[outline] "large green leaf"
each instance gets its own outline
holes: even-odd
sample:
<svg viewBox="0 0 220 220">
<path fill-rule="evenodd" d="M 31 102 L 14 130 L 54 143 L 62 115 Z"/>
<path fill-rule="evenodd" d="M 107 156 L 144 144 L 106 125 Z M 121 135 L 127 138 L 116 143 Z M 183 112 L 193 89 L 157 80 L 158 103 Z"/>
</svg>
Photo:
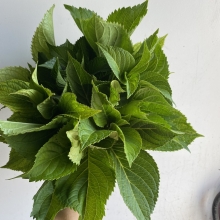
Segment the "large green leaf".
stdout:
<svg viewBox="0 0 220 220">
<path fill-rule="evenodd" d="M 131 167 L 134 160 L 136 159 L 142 148 L 142 140 L 140 135 L 135 129 L 128 127 L 124 127 L 118 128 L 120 127 L 115 124 L 111 124 L 111 128 L 117 131 L 118 135 L 123 142 L 124 144 L 124 151 L 126 155 L 126 157 L 130 167 Z"/>
<path fill-rule="evenodd" d="M 30 180 L 32 181 L 45 180 L 51 180 L 58 179 L 75 171 L 76 167 L 76 165 L 71 162 L 68 157 L 69 149 L 70 151 L 71 144 L 66 134 L 67 131 L 72 129 L 73 127 L 72 123 L 68 123 L 67 125 L 63 126 L 64 127 L 46 143 L 43 146 L 39 151 L 36 156 L 36 159 L 33 168 L 29 171 L 28 175 Z"/>
<path fill-rule="evenodd" d="M 128 163 L 125 155 L 123 149 L 123 147 L 119 145 L 114 147 L 111 152 L 114 164 L 116 175 L 116 179 L 122 196 L 125 203 L 137 219 L 142 220 L 150 220 L 150 215 L 153 210 L 158 197 L 159 179 L 159 174 L 157 166 L 155 162 L 151 156 L 146 152 L 142 150 L 136 159 L 133 164 L 131 168 Z"/>
<path fill-rule="evenodd" d="M 3 133 L 4 135 L 8 136 L 22 134 L 40 131 L 47 130 L 49 130 L 62 127 L 65 124 L 70 120 L 67 117 L 60 115 L 56 117 L 55 118 L 45 125 L 41 124 L 29 123 L 16 122 L 10 121 L 0 121 L 0 129 Z"/>
<path fill-rule="evenodd" d="M 85 37 L 90 45 L 96 53 L 97 54 L 99 54 L 98 48 L 96 44 L 97 42 L 102 44 L 106 46 L 115 46 L 120 47 L 130 52 L 133 50 L 131 41 L 126 30 L 120 25 L 115 23 L 110 23 L 105 21 L 97 15 L 80 8 L 80 9 L 65 5 L 66 9 L 70 11 L 73 17 L 73 18 Z"/>
<path fill-rule="evenodd" d="M 17 122 L 30 123 L 37 123 L 35 124 L 39 123 L 44 124 L 48 122 L 47 120 L 43 118 L 41 114 L 37 111 L 37 109 L 33 112 L 35 113 L 31 112 L 15 112 L 6 120 L 11 121 Z"/>
<path fill-rule="evenodd" d="M 120 112 L 114 108 L 114 107 L 108 100 L 107 96 L 99 91 L 98 87 L 93 84 L 92 96 L 91 107 L 102 111 L 95 115 L 94 114 L 93 118 L 95 122 L 99 127 L 103 127 L 108 124 L 109 125 L 114 122 L 117 123 L 121 118 Z"/>
<path fill-rule="evenodd" d="M 11 147 L 22 156 L 28 159 L 33 160 L 35 159 L 35 156 L 39 150 L 49 139 L 56 131 L 55 129 L 50 129 L 52 130 L 47 130 L 43 131 L 28 133 L 23 134 L 19 134 L 15 136 L 10 136 L 5 138 L 5 139 L 10 146 Z"/>
<path fill-rule="evenodd" d="M 100 112 L 100 110 L 97 110 L 93 108 L 91 108 L 78 102 L 77 102 L 75 94 L 67 92 L 68 93 L 64 93 L 61 98 L 59 103 L 59 107 L 62 114 L 67 114 L 71 115 L 76 118 L 80 118 L 83 119 L 88 118 Z"/>
<path fill-rule="evenodd" d="M 145 1 L 141 4 L 137 5 L 133 7 L 123 8 L 116 10 L 112 13 L 109 16 L 107 20 L 109 22 L 113 22 L 121 24 L 127 31 L 129 34 L 130 35 L 132 34 L 135 29 L 139 24 L 142 19 L 146 14 L 147 13 L 147 9 L 148 1 Z"/>
<path fill-rule="evenodd" d="M 88 9 L 82 8 L 81 7 L 79 8 L 73 7 L 75 6 L 64 5 L 67 10 L 69 11 L 78 27 L 82 32 L 83 26 L 82 21 L 89 19 L 95 15 L 96 14 L 92 11 Z"/>
<path fill-rule="evenodd" d="M 16 79 L 24 81 L 29 82 L 31 76 L 29 71 L 25 68 L 18 66 L 20 67 L 6 67 L 2 69 L 0 69 L 0 82 L 4 82 L 8 80 L 15 79 Z"/>
<path fill-rule="evenodd" d="M 106 202 L 114 187 L 115 181 L 114 173 L 109 163 L 108 155 L 106 150 L 104 150 L 93 148 L 88 148 L 88 156 L 83 161 L 78 168 L 77 171 L 72 174 L 57 181 L 55 193 L 62 203 L 64 205 L 72 208 L 80 214 L 84 220 L 89 220 L 93 219 L 100 220 L 102 219 L 105 213 L 105 206 Z"/>
<path fill-rule="evenodd" d="M 49 59 L 51 57 L 47 43 L 52 44 L 50 45 L 55 45 L 54 35 L 53 24 L 53 12 L 55 5 L 53 5 L 48 11 L 45 15 L 42 21 L 36 30 L 36 31 L 32 39 L 31 52 L 32 52 L 33 60 L 37 62 L 38 60 L 38 53 L 40 52 L 44 53 Z"/>
<path fill-rule="evenodd" d="M 6 106 L 11 110 L 14 112 L 28 112 L 32 113 L 37 111 L 35 110 L 37 109 L 33 108 L 33 104 L 25 97 L 19 97 L 12 95 L 10 95 L 20 90 L 27 89 L 28 89 L 28 83 L 20 80 L 13 80 L 13 79 L 5 82 L 1 82 L 0 85 L 0 103 L 5 106 Z"/>
<path fill-rule="evenodd" d="M 163 76 L 157 73 L 153 72 L 148 72 L 147 74 L 141 75 L 141 80 L 144 80 L 150 83 L 160 90 L 160 91 L 164 96 L 166 98 L 171 102 L 173 102 L 172 99 L 172 91 L 168 82 Z"/>
<path fill-rule="evenodd" d="M 30 160 L 22 156 L 18 153 L 12 148 L 10 152 L 10 154 L 9 161 L 3 166 L 0 168 L 5 168 L 17 171 L 28 172 L 32 167 L 34 163 L 34 161 L 32 160 Z"/>
<path fill-rule="evenodd" d="M 35 107 L 44 100 L 44 98 L 43 94 L 37 91 L 38 90 L 30 89 L 22 89 L 20 90 L 16 91 L 18 92 L 11 93 L 11 96 L 14 96 L 18 98 L 19 99 L 27 100 L 27 103 L 28 101 L 32 103 L 34 107 Z"/>
<path fill-rule="evenodd" d="M 91 101 L 91 92 L 92 88 L 91 84 L 92 78 L 83 68 L 80 63 L 69 55 L 69 59 L 66 71 L 68 81 L 71 89 L 73 93 L 77 96 L 77 100 L 81 103 L 85 104 L 90 105 Z"/>
<path fill-rule="evenodd" d="M 31 215 L 32 216 L 37 220 L 54 220 L 55 217 L 58 212 L 59 211 L 64 208 L 60 203 L 54 194 L 54 183 L 51 181 L 45 181 L 41 187 L 35 195 L 33 199 L 34 199 L 33 209 Z"/>
<path fill-rule="evenodd" d="M 108 130 L 98 129 L 94 122 L 90 119 L 83 119 L 85 120 L 81 120 L 79 124 L 79 137 L 81 144 L 81 150 L 82 150 L 89 146 L 99 142 L 107 137 L 112 135 L 116 135 L 114 131 L 110 130 Z"/>
<path fill-rule="evenodd" d="M 101 44 L 98 44 L 98 46 L 102 52 L 112 70 L 115 75 L 121 82 L 125 82 L 124 76 L 125 72 L 129 72 L 134 66 L 135 64 L 135 60 L 131 53 L 121 48 L 117 47 L 109 46 L 105 46 Z"/>
</svg>

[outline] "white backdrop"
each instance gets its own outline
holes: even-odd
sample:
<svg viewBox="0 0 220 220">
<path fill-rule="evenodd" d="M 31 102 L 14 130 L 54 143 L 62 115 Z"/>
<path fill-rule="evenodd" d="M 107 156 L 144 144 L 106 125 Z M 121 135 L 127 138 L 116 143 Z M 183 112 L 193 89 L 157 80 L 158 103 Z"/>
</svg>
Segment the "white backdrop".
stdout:
<svg viewBox="0 0 220 220">
<path fill-rule="evenodd" d="M 168 33 L 164 49 L 170 64 L 170 70 L 175 73 L 170 76 L 170 81 L 173 92 L 173 97 L 177 108 L 183 112 L 197 131 L 206 137 L 200 138 L 190 145 L 191 154 L 185 150 L 171 153 L 150 152 L 158 164 L 161 176 L 160 192 L 157 204 L 151 220 L 211 220 L 211 206 L 215 195 L 220 189 L 220 96 L 220 2 L 216 0 L 150 0 L 148 13 L 133 36 L 133 42 L 142 40 L 159 28 L 161 36 Z M 119 7 L 139 4 L 142 0 L 99 0 L 87 1 L 67 0 L 63 1 L 59 0 L 22 0 L 18 1 L 12 0 L 1 0 L 0 5 L 0 68 L 7 66 L 26 66 L 27 61 L 31 63 L 30 45 L 32 36 L 47 9 L 56 4 L 54 15 L 55 33 L 57 45 L 63 43 L 67 37 L 73 43 L 81 35 L 69 14 L 63 7 L 64 3 L 76 6 L 86 7 L 98 12 L 101 16 L 106 17 L 110 12 Z M 30 220 L 30 214 L 32 207 L 32 198 L 41 183 L 30 183 L 23 179 L 5 180 L 20 174 L 6 169 L 0 169 L 0 219 L 9 220 Z M 135 220 L 130 212 L 124 205 L 117 188 L 107 203 L 105 220 Z M 6 145 L 0 144 L 0 167 L 7 162 L 9 150 Z M 11 113 L 5 109 L 0 112 L 0 119 L 6 119 Z"/>
</svg>

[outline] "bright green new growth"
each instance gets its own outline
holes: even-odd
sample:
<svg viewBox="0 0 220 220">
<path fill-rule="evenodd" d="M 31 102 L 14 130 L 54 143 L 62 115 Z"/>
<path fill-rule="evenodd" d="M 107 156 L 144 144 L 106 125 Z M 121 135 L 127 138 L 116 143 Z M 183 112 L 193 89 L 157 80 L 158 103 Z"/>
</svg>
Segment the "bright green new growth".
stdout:
<svg viewBox="0 0 220 220">
<path fill-rule="evenodd" d="M 173 151 L 185 148 L 196 138 L 200 136 L 193 129 L 187 121 L 184 115 L 173 107 L 172 94 L 168 81 L 169 73 L 167 59 L 162 49 L 166 36 L 158 37 L 156 32 L 142 42 L 133 45 L 130 36 L 147 12 L 147 0 L 141 4 L 133 7 L 119 9 L 110 14 L 106 21 L 92 11 L 82 8 L 65 5 L 83 35 L 74 45 L 68 41 L 59 46 L 55 45 L 52 17 L 54 6 L 48 11 L 36 31 L 34 35 L 31 47 L 33 59 L 36 63 L 36 67 L 29 66 L 29 70 L 21 67 L 8 67 L 0 70 L 0 102 L 14 113 L 7 121 L 0 121 L 0 140 L 8 144 L 11 149 L 9 162 L 2 167 L 24 172 L 20 177 L 35 181 L 44 180 L 45 182 L 34 197 L 34 205 L 31 215 L 38 220 L 51 220 L 55 218 L 57 212 L 68 206 L 78 212 L 81 220 L 101 220 L 105 214 L 105 205 L 117 181 L 122 196 L 127 206 L 138 220 L 149 220 L 158 197 L 159 175 L 157 165 L 153 159 L 145 150 Z"/>
</svg>

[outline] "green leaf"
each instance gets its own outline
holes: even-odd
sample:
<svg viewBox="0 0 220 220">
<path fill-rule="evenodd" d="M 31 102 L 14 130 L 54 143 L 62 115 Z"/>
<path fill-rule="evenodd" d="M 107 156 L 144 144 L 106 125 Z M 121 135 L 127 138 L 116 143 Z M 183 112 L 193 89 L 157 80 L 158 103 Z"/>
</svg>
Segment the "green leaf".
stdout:
<svg viewBox="0 0 220 220">
<path fill-rule="evenodd" d="M 88 148 L 88 155 L 80 165 L 76 171 L 72 174 L 57 181 L 56 185 L 56 189 L 55 193 L 64 206 L 73 208 L 75 210 L 81 215 L 83 220 L 89 220 L 93 219 L 100 220 L 102 219 L 105 213 L 105 206 L 106 202 L 114 187 L 115 181 L 114 173 L 109 163 L 109 159 L 106 150 L 104 150 L 93 148 Z"/>
<path fill-rule="evenodd" d="M 170 75 L 169 69 L 169 65 L 167 61 L 167 59 L 162 49 L 166 36 L 159 38 L 157 36 L 158 30 L 146 40 L 147 45 L 152 54 L 151 59 L 148 66 L 147 70 L 142 74 L 147 74 L 147 72 L 156 72 L 160 74 L 165 78 L 168 79 L 169 73 Z"/>
<path fill-rule="evenodd" d="M 80 63 L 69 55 L 69 59 L 66 71 L 67 77 L 70 87 L 72 91 L 77 97 L 77 101 L 84 104 L 90 105 L 91 99 L 91 92 L 92 88 L 91 84 L 92 78 L 82 67 Z"/>
<path fill-rule="evenodd" d="M 73 129 L 66 132 L 67 136 L 69 139 L 71 143 L 71 146 L 70 151 L 68 155 L 69 159 L 74 163 L 77 165 L 80 165 L 80 162 L 84 155 L 85 154 L 81 151 L 81 147 L 78 133 L 78 122 Z"/>
<path fill-rule="evenodd" d="M 141 80 L 144 80 L 150 83 L 160 90 L 164 97 L 172 103 L 173 102 L 172 97 L 172 91 L 168 82 L 163 76 L 157 73 L 153 72 L 148 72 L 147 74 L 141 75 Z"/>
<path fill-rule="evenodd" d="M 18 122 L 4 121 L 0 121 L 0 129 L 3 133 L 3 134 L 8 136 L 13 135 L 21 134 L 25 133 L 29 130 L 33 130 L 42 126 L 42 124 L 38 124 L 24 123 Z"/>
<path fill-rule="evenodd" d="M 40 113 L 35 109 L 35 112 L 27 112 L 29 113 L 25 112 L 16 112 L 11 115 L 7 120 L 10 121 L 18 122 L 29 123 L 39 123 L 43 124 L 47 123 L 46 119 L 44 119 Z"/>
<path fill-rule="evenodd" d="M 50 53 L 53 58 L 52 60 L 56 58 L 59 59 L 61 65 L 64 69 L 67 65 L 68 59 L 68 53 L 72 54 L 72 53 L 74 49 L 74 45 L 72 44 L 67 40 L 66 41 L 64 44 L 57 46 L 55 46 L 48 44 L 49 49 Z M 52 69 L 51 66 L 50 69 Z"/>
<path fill-rule="evenodd" d="M 115 124 L 111 124 L 111 128 L 118 132 L 118 135 L 123 142 L 124 144 L 124 151 L 126 155 L 126 157 L 130 167 L 132 166 L 132 164 L 137 157 L 140 152 L 140 151 L 142 148 L 142 139 L 140 135 L 135 129 L 128 127 L 124 127 L 118 128 L 120 127 Z"/>
<path fill-rule="evenodd" d="M 141 103 L 141 101 L 133 100 L 135 101 L 131 101 L 124 105 L 120 108 L 118 109 L 120 112 L 122 116 L 133 116 L 137 118 L 146 119 L 146 113 L 141 110 L 142 101 Z"/>
<path fill-rule="evenodd" d="M 39 150 L 48 140 L 56 131 L 55 129 L 50 129 L 52 130 L 47 130 L 36 132 L 31 133 L 19 134 L 15 136 L 10 136 L 5 138 L 6 141 L 9 145 L 12 148 L 18 153 L 22 156 L 28 159 L 33 160 L 35 159 L 35 156 L 36 154 Z"/>
<path fill-rule="evenodd" d="M 120 98 L 120 93 L 126 92 L 121 88 L 121 87 L 120 83 L 116 80 L 112 80 L 114 81 L 111 81 L 110 88 L 110 95 L 109 100 L 114 106 L 119 104 Z"/>
<path fill-rule="evenodd" d="M 140 76 L 140 74 L 146 70 L 148 66 L 148 62 L 150 58 L 150 53 L 146 45 L 146 43 L 144 43 L 143 46 L 143 50 L 142 55 L 139 61 L 135 67 L 129 72 L 125 75 L 127 92 L 127 98 L 129 98 L 136 90 L 139 84 Z"/>
<path fill-rule="evenodd" d="M 135 64 L 135 60 L 133 56 L 127 51 L 123 49 L 118 47 L 114 47 L 110 46 L 108 47 L 101 44 L 98 44 L 98 46 L 102 52 L 112 70 L 115 75 L 118 79 L 120 81 L 123 83 L 125 79 L 124 78 L 124 74 L 125 72 L 129 72 L 134 66 Z"/>
<path fill-rule="evenodd" d="M 71 115 L 76 118 L 86 119 L 100 112 L 100 111 L 89 107 L 80 103 L 76 101 L 76 95 L 72 93 L 67 92 L 62 95 L 59 103 L 59 107 L 62 114 L 67 114 Z"/>
<path fill-rule="evenodd" d="M 51 60 L 43 64 L 39 65 L 37 76 L 40 84 L 54 92 L 54 93 L 59 94 L 63 91 L 64 88 L 66 83 L 62 75 L 61 74 L 61 69 L 59 60 L 54 58 L 54 59 Z"/>
<path fill-rule="evenodd" d="M 85 120 L 81 120 L 79 124 L 79 136 L 81 144 L 81 150 L 83 150 L 87 147 L 94 144 L 99 142 L 104 139 L 112 135 L 117 132 L 115 132 L 111 130 L 98 130 L 98 129 L 94 122 L 91 121 L 93 120 L 86 119 Z"/>
<path fill-rule="evenodd" d="M 95 57 L 95 58 L 88 62 L 86 66 L 87 71 L 91 74 L 96 76 L 99 80 L 105 80 L 105 78 L 109 78 L 111 74 L 110 75 L 111 70 L 106 59 L 103 57 Z"/>
<path fill-rule="evenodd" d="M 31 76 L 29 71 L 25 68 L 21 67 L 6 67 L 2 69 L 0 69 L 0 82 L 4 82 L 8 80 L 16 79 L 21 80 L 27 82 L 29 82 Z"/>
<path fill-rule="evenodd" d="M 150 220 L 150 216 L 155 206 L 156 201 L 158 196 L 159 180 L 159 174 L 157 166 L 155 162 L 151 156 L 146 152 L 142 150 L 136 159 L 133 163 L 132 167 L 130 167 L 126 159 L 122 146 L 118 146 L 112 149 L 112 156 L 114 164 L 116 175 L 116 179 L 122 196 L 125 203 L 137 219 Z"/>
<path fill-rule="evenodd" d="M 58 104 L 56 98 L 56 96 L 51 96 L 49 97 L 39 104 L 38 103 L 37 108 L 38 110 L 45 119 L 50 119 L 55 115 L 58 113 Z"/>
<path fill-rule="evenodd" d="M 31 89 L 23 89 L 19 90 L 13 93 L 11 93 L 11 95 L 17 97 L 18 99 L 22 99 L 23 97 L 24 101 L 26 99 L 34 105 L 35 107 L 44 100 L 44 96 L 39 92 L 37 90 Z"/>
<path fill-rule="evenodd" d="M 104 21 L 104 20 L 95 14 L 89 12 L 87 15 L 87 9 L 84 13 L 80 12 L 83 10 L 84 12 L 84 9 L 80 9 L 74 8 L 74 12 L 71 7 L 66 5 L 66 9 L 70 11 L 73 17 L 73 18 L 87 40 L 90 45 L 96 53 L 96 54 L 100 54 L 99 53 L 97 46 L 97 42 L 102 44 L 106 46 L 115 46 L 120 47 L 130 52 L 133 50 L 131 41 L 126 31 L 121 25 Z"/>
<path fill-rule="evenodd" d="M 3 133 L 4 135 L 8 136 L 22 134 L 40 131 L 47 130 L 49 130 L 62 127 L 62 126 L 68 122 L 69 118 L 68 118 L 64 116 L 60 115 L 56 117 L 55 118 L 45 125 L 41 124 L 29 123 L 16 122 L 10 121 L 0 121 L 0 129 Z"/>
<path fill-rule="evenodd" d="M 54 35 L 53 24 L 53 12 L 55 5 L 53 5 L 50 9 L 45 15 L 42 21 L 36 30 L 36 31 L 32 39 L 31 51 L 32 53 L 33 59 L 36 63 L 38 60 L 38 53 L 41 52 L 45 54 L 47 58 L 50 58 L 51 57 L 47 43 L 49 43 L 51 45 L 55 45 Z"/>
<path fill-rule="evenodd" d="M 67 131 L 72 129 L 73 125 L 73 122 L 71 122 L 61 128 L 59 132 L 55 135 L 46 143 L 43 146 L 39 151 L 36 156 L 36 159 L 33 167 L 28 173 L 30 181 L 49 180 L 59 179 L 59 178 L 69 174 L 75 171 L 76 167 L 76 165 L 71 162 L 68 157 L 69 149 L 70 151 L 71 144 L 66 134 Z"/>
<path fill-rule="evenodd" d="M 92 98 L 91 104 L 92 108 L 97 109 L 102 111 L 95 115 L 94 114 L 93 118 L 95 122 L 99 127 L 103 127 L 108 124 L 109 126 L 110 124 L 111 123 L 117 123 L 121 118 L 121 116 L 118 110 L 115 109 L 113 105 L 109 102 L 107 96 L 99 91 L 98 87 L 93 84 L 95 83 L 93 83 Z"/>
<path fill-rule="evenodd" d="M 85 63 L 82 65 L 86 65 L 92 59 L 96 57 L 96 55 L 92 48 L 89 44 L 84 36 L 83 36 L 77 40 L 74 46 L 74 47 L 73 51 L 70 51 L 71 56 L 76 59 L 79 63 Z"/>
<path fill-rule="evenodd" d="M 139 24 L 142 19 L 146 14 L 147 13 L 147 9 L 148 1 L 145 1 L 141 4 L 137 5 L 133 7 L 123 8 L 116 10 L 112 13 L 109 16 L 107 20 L 108 22 L 112 22 L 121 24 L 127 31 L 129 34 L 130 35 L 132 34 L 135 29 Z"/>
<path fill-rule="evenodd" d="M 64 208 L 59 202 L 55 195 L 53 194 L 54 192 L 54 183 L 50 181 L 45 181 L 34 197 L 34 202 L 33 209 L 31 215 L 32 216 L 38 220 L 53 220 L 58 212 L 59 211 Z"/>
<path fill-rule="evenodd" d="M 82 21 L 85 20 L 89 19 L 95 15 L 96 14 L 92 11 L 88 9 L 82 8 L 81 7 L 79 8 L 73 7 L 75 6 L 64 5 L 67 10 L 69 11 L 78 27 L 82 32 L 83 27 L 82 26 Z"/>
<path fill-rule="evenodd" d="M 33 89 L 36 90 L 42 94 L 45 100 L 48 97 L 53 95 L 53 93 L 49 90 L 51 89 L 45 88 L 41 85 L 39 85 L 37 74 L 37 65 L 33 73 L 32 74 L 29 87 L 31 88 L 29 89 Z"/>
<path fill-rule="evenodd" d="M 10 152 L 10 154 L 9 161 L 3 166 L 0 168 L 5 168 L 17 171 L 28 172 L 32 167 L 34 163 L 34 161 L 32 160 L 26 159 L 26 158 L 22 156 L 18 153 L 12 148 Z"/>
<path fill-rule="evenodd" d="M 5 106 L 8 107 L 11 111 L 16 112 L 28 112 L 32 113 L 37 111 L 33 108 L 33 104 L 29 102 L 30 101 L 26 98 L 18 98 L 17 96 L 11 95 L 11 94 L 24 89 L 28 89 L 28 83 L 20 80 L 13 80 L 13 79 L 5 82 L 1 82 L 0 85 L 0 103 Z"/>
</svg>

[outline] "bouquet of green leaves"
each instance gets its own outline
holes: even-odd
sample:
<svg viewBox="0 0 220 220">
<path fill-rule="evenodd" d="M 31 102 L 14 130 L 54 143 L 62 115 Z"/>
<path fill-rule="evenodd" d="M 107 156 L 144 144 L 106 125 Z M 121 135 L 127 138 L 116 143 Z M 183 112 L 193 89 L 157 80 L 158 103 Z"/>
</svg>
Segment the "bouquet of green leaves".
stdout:
<svg viewBox="0 0 220 220">
<path fill-rule="evenodd" d="M 117 182 L 122 196 L 125 203 L 138 220 L 144 220 L 149 219 L 158 197 L 159 175 L 156 163 L 146 150 L 173 151 L 186 148 L 195 138 L 199 136 L 187 122 L 185 116 L 173 107 L 172 94 L 168 81 L 169 72 L 167 59 L 162 49 L 166 36 L 158 37 L 156 32 L 142 42 L 133 44 L 130 38 L 133 32 L 147 12 L 147 0 L 137 6 L 119 9 L 110 14 L 106 21 L 92 11 L 67 5 L 64 6 L 71 14 L 76 24 L 84 35 L 73 44 L 67 40 L 63 45 L 55 46 L 52 15 L 54 6 L 48 11 L 34 34 L 31 46 L 33 59 L 37 64 L 33 68 L 29 63 L 29 69 L 18 67 L 7 67 L 0 70 L 0 102 L 14 113 L 5 121 L 0 121 L 0 134 L 1 141 L 8 144 L 11 149 L 10 156 L 8 163 L 2 167 L 23 172 L 19 177 L 35 181 L 45 180 L 43 184 L 34 197 L 34 205 L 31 215 L 38 220 L 52 220 L 60 210 L 69 207 L 78 212 L 81 220 L 101 220 L 105 214 L 105 205 Z"/>
</svg>

